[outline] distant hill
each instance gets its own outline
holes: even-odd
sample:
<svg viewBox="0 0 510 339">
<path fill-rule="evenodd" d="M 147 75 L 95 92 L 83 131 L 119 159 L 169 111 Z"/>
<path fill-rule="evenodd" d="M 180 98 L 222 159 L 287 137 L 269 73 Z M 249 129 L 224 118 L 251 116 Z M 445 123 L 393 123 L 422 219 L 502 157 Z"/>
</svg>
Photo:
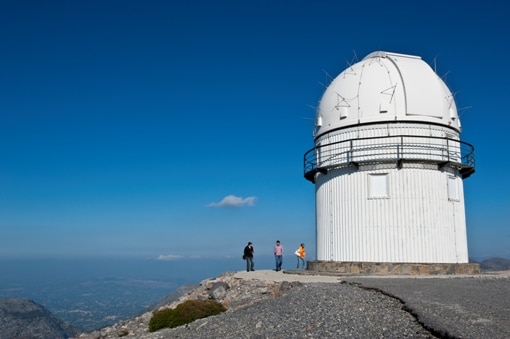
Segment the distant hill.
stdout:
<svg viewBox="0 0 510 339">
<path fill-rule="evenodd" d="M 510 270 L 510 259 L 502 258 L 492 258 L 484 260 L 480 263 L 480 267 L 482 270 L 489 271 L 495 271 Z"/>
<path fill-rule="evenodd" d="M 54 338 L 55 339 L 66 339 L 78 335 L 81 331 L 69 324 L 55 317 L 49 310 L 29 299 L 0 299 L 0 338 L 15 338 L 38 339 Z"/>
</svg>

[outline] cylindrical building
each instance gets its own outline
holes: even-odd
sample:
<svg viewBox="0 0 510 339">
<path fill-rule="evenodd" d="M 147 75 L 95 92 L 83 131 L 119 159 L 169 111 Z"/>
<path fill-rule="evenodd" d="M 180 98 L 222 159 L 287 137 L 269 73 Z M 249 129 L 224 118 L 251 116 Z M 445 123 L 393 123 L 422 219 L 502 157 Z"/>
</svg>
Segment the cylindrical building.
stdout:
<svg viewBox="0 0 510 339">
<path fill-rule="evenodd" d="M 345 70 L 333 80 L 324 93 L 317 111 L 314 134 L 315 147 L 304 154 L 304 177 L 315 184 L 316 198 L 316 213 L 317 261 L 412 263 L 468 263 L 468 256 L 463 186 L 463 179 L 474 173 L 474 147 L 459 140 L 461 127 L 453 95 L 442 80 L 420 57 L 386 52 L 374 52 Z"/>
</svg>

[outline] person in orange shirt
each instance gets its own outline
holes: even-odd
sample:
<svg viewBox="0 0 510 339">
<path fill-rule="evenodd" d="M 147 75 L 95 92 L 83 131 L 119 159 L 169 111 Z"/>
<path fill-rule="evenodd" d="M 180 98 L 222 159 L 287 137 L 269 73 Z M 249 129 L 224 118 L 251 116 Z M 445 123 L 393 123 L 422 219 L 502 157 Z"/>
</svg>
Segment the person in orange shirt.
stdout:
<svg viewBox="0 0 510 339">
<path fill-rule="evenodd" d="M 305 269 L 305 260 L 306 254 L 305 247 L 304 243 L 301 243 L 300 246 L 296 252 L 297 260 L 297 269 L 299 269 L 300 265 L 300 261 L 302 264 L 302 269 Z"/>
</svg>

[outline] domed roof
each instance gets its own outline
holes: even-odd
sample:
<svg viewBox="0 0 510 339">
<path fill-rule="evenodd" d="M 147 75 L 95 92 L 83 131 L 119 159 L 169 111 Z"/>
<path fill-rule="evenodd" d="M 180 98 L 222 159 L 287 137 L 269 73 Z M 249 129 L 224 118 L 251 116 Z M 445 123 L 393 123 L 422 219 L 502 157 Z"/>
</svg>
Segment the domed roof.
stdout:
<svg viewBox="0 0 510 339">
<path fill-rule="evenodd" d="M 361 124 L 397 121 L 421 122 L 445 125 L 460 133 L 460 124 L 454 99 L 452 94 L 440 77 L 418 56 L 407 55 L 385 52 L 375 52 L 368 55 L 361 61 L 349 67 L 334 79 L 328 87 L 322 97 L 317 112 L 315 131 L 316 137 L 330 131 Z"/>
</svg>

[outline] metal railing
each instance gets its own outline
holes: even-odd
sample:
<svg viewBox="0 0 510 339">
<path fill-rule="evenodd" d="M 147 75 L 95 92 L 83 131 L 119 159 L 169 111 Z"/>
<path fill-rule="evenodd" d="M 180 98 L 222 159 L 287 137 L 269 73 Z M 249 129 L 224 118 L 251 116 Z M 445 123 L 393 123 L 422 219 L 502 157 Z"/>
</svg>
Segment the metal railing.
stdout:
<svg viewBox="0 0 510 339">
<path fill-rule="evenodd" d="M 432 163 L 454 166 L 462 170 L 463 178 L 474 172 L 475 161 L 474 154 L 474 146 L 459 140 L 443 137 L 404 135 L 395 136 L 375 137 L 352 139 L 330 143 L 317 145 L 304 154 L 304 170 L 305 178 L 313 182 L 316 172 L 322 172 L 328 169 L 352 165 L 394 162 L 401 163 L 405 161 Z"/>
</svg>

